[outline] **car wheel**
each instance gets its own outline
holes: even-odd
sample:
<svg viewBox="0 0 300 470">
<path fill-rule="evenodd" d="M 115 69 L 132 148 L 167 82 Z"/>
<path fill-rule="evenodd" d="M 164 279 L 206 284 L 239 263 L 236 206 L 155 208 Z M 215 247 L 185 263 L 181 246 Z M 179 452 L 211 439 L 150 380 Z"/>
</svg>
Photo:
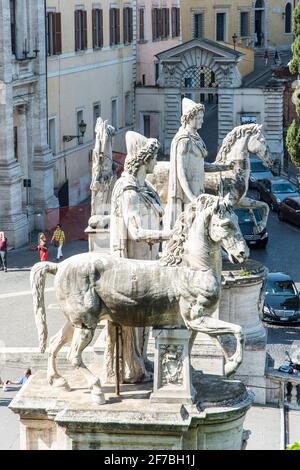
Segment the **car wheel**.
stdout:
<svg viewBox="0 0 300 470">
<path fill-rule="evenodd" d="M 266 248 L 266 247 L 268 243 L 268 238 L 264 240 L 263 240 L 257 245 L 259 249 L 260 248 L 262 249 Z"/>
<path fill-rule="evenodd" d="M 282 212 L 280 210 L 278 213 L 278 218 L 280 221 L 284 221 L 284 217 Z"/>
</svg>

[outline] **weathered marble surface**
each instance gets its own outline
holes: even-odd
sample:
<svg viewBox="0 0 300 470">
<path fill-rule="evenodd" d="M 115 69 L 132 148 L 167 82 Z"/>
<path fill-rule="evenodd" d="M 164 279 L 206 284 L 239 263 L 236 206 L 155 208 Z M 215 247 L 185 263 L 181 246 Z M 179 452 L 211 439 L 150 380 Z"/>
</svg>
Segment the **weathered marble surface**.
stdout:
<svg viewBox="0 0 300 470">
<path fill-rule="evenodd" d="M 239 382 L 214 376 L 208 377 L 196 374 L 194 380 L 197 391 L 197 405 L 162 404 L 156 403 L 154 407 L 149 399 L 152 389 L 151 384 L 129 385 L 121 386 L 121 397 L 114 397 L 113 387 L 104 387 L 109 402 L 103 407 L 91 404 L 83 378 L 78 372 L 71 371 L 66 374 L 71 388 L 70 392 L 54 389 L 48 385 L 45 372 L 36 373 L 21 390 L 10 404 L 11 410 L 19 415 L 21 428 L 20 443 L 22 450 L 70 449 L 135 450 L 141 449 L 148 450 L 240 450 L 243 445 L 243 423 L 245 415 L 253 400 L 253 395 Z"/>
<path fill-rule="evenodd" d="M 41 352 L 45 350 L 47 338 L 47 326 L 44 299 L 45 280 L 48 273 L 55 275 L 55 289 L 59 305 L 68 320 L 63 327 L 50 341 L 50 352 L 48 370 L 49 383 L 61 387 L 68 387 L 67 382 L 59 373 L 56 366 L 56 355 L 64 344 L 72 342 L 68 358 L 73 366 L 78 367 L 86 377 L 94 400 L 98 403 L 105 403 L 100 381 L 85 365 L 82 358 L 82 353 L 92 340 L 98 323 L 106 319 L 127 327 L 169 326 L 185 327 L 196 332 L 201 332 L 214 337 L 220 341 L 219 337 L 226 334 L 233 335 L 236 341 L 236 350 L 232 356 L 225 355 L 225 375 L 231 375 L 241 363 L 243 354 L 243 338 L 241 326 L 212 317 L 218 304 L 221 286 L 221 271 L 222 265 L 221 246 L 227 249 L 231 262 L 237 264 L 243 262 L 248 256 L 249 252 L 228 197 L 224 199 L 216 196 L 202 195 L 180 217 L 174 231 L 161 259 L 157 261 L 134 260 L 115 256 L 100 255 L 96 253 L 88 253 L 71 257 L 58 265 L 50 262 L 38 263 L 31 269 L 31 284 L 33 293 L 35 317 L 39 336 Z"/>
</svg>

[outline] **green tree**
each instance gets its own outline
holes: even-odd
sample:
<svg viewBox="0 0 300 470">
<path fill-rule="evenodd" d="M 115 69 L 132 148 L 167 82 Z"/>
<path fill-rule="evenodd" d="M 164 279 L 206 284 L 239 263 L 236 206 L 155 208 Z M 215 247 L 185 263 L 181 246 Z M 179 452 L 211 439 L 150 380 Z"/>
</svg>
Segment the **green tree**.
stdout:
<svg viewBox="0 0 300 470">
<path fill-rule="evenodd" d="M 295 35 L 295 39 L 292 47 L 293 57 L 290 64 L 290 70 L 292 74 L 298 74 L 298 84 L 293 97 L 293 101 L 295 102 L 297 114 L 300 118 L 300 2 L 294 10 L 293 19 L 293 31 Z M 295 119 L 288 130 L 286 142 L 288 151 L 291 156 L 292 160 L 296 167 L 300 170 L 300 130 Z"/>
</svg>

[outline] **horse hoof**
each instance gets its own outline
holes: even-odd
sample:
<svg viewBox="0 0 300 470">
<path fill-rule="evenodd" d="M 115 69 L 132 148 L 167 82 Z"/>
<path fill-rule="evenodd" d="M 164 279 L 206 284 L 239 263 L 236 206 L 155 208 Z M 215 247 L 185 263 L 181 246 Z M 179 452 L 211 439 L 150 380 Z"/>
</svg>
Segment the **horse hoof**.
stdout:
<svg viewBox="0 0 300 470">
<path fill-rule="evenodd" d="M 66 380 L 62 377 L 49 377 L 48 379 L 48 383 L 52 386 L 56 388 L 62 388 L 66 390 L 66 391 L 70 391 L 70 387 Z"/>
<path fill-rule="evenodd" d="M 91 393 L 92 398 L 92 402 L 98 405 L 104 405 L 106 402 L 105 397 L 102 391 L 98 390 L 92 390 Z"/>
</svg>

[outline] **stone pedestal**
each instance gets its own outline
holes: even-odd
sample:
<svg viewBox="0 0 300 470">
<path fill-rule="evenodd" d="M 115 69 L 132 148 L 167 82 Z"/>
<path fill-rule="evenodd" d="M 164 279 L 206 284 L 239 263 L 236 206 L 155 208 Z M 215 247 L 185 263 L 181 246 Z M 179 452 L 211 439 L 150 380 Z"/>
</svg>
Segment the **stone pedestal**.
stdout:
<svg viewBox="0 0 300 470">
<path fill-rule="evenodd" d="M 89 226 L 84 232 L 88 234 L 89 246 L 89 252 L 103 252 L 103 250 L 105 250 L 109 249 L 110 245 L 110 229 L 93 229 Z"/>
<path fill-rule="evenodd" d="M 245 338 L 244 359 L 235 376 L 248 386 L 254 385 L 253 390 L 255 394 L 255 403 L 266 404 L 266 379 L 265 375 L 266 365 L 266 331 L 260 319 L 261 308 L 263 304 L 262 289 L 267 270 L 261 263 L 251 260 L 237 267 L 223 259 L 222 284 L 222 290 L 220 299 L 218 317 L 222 320 L 242 326 Z M 205 373 L 223 375 L 224 359 L 221 349 L 216 341 L 198 334 L 192 352 L 192 363 L 197 369 L 201 369 Z M 232 338 L 224 337 L 224 344 L 231 355 L 234 351 L 236 346 Z"/>
<path fill-rule="evenodd" d="M 152 402 L 170 403 L 193 404 L 195 397 L 195 390 L 192 384 L 191 377 L 190 357 L 189 356 L 190 343 L 193 335 L 192 331 L 184 329 L 162 329 L 156 330 L 154 329 L 152 333 L 155 339 L 154 374 L 154 388 L 151 397 Z"/>
<path fill-rule="evenodd" d="M 260 319 L 261 310 L 263 306 L 263 296 L 262 289 L 264 280 L 267 274 L 267 268 L 260 263 L 249 259 L 245 264 L 241 265 L 238 270 L 228 262 L 223 262 L 223 278 L 222 293 L 220 303 L 220 319 L 238 324 L 242 327 L 245 338 L 244 359 L 235 376 L 249 387 L 254 386 L 253 391 L 255 394 L 255 402 L 261 404 L 266 404 L 266 390 L 262 387 L 266 387 L 266 350 L 267 338 L 266 331 Z M 232 351 L 235 346 L 227 343 L 229 350 Z"/>
<path fill-rule="evenodd" d="M 20 446 L 22 450 L 88 450 L 171 450 L 240 450 L 244 445 L 243 423 L 247 411 L 252 404 L 253 396 L 241 382 L 225 379 L 221 377 L 197 375 L 194 379 L 197 405 L 186 405 L 171 403 L 156 403 L 154 407 L 149 397 L 152 391 L 152 384 L 131 385 L 121 386 L 121 397 L 115 397 L 113 386 L 103 386 L 107 403 L 101 406 L 92 404 L 90 394 L 79 371 L 68 371 L 64 375 L 71 387 L 71 391 L 51 387 L 47 384 L 46 372 L 39 372 L 30 378 L 10 404 L 10 409 L 20 416 Z"/>
</svg>

